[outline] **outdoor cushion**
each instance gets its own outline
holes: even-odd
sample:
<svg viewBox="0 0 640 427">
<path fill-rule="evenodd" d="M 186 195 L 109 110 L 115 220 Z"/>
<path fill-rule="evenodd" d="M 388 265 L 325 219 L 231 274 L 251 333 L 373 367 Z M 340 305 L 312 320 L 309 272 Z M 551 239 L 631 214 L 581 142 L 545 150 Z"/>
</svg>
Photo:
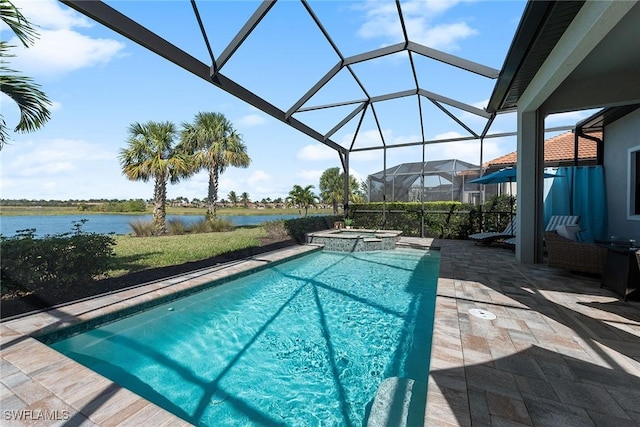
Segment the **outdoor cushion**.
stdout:
<svg viewBox="0 0 640 427">
<path fill-rule="evenodd" d="M 580 216 L 574 215 L 554 215 L 550 217 L 549 223 L 546 225 L 545 231 L 555 231 L 559 226 L 570 225 L 577 225 L 580 219 Z"/>
<path fill-rule="evenodd" d="M 576 234 L 580 231 L 580 227 L 577 225 L 561 225 L 556 228 L 557 234 L 565 238 L 573 241 L 577 241 L 577 237 Z"/>
</svg>

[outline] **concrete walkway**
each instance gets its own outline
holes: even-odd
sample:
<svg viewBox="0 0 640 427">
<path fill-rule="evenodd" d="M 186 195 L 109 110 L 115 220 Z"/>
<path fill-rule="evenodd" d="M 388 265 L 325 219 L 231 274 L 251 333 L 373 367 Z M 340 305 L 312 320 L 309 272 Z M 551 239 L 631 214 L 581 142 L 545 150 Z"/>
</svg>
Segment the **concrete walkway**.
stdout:
<svg viewBox="0 0 640 427">
<path fill-rule="evenodd" d="M 599 281 L 538 265 L 517 264 L 511 251 L 500 248 L 476 246 L 467 241 L 434 241 L 442 250 L 425 424 L 431 426 L 625 426 L 640 425 L 640 302 L 623 302 L 607 289 L 599 289 Z M 2 425 L 65 426 L 163 425 L 174 426 L 188 424 L 160 408 L 56 352 L 30 336 L 111 313 L 179 290 L 196 287 L 208 281 L 314 249 L 298 246 L 218 267 L 112 294 L 0 324 L 2 350 L 0 356 Z M 473 308 L 496 315 L 493 320 L 474 317 L 468 313 Z M 432 239 L 403 239 L 405 244 L 429 246 Z"/>
</svg>

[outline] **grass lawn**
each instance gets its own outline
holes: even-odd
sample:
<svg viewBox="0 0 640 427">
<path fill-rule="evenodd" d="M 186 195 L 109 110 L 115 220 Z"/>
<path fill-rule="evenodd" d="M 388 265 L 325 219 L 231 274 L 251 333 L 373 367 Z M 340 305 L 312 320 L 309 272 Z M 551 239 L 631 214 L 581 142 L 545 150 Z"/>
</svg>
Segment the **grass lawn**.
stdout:
<svg viewBox="0 0 640 427">
<path fill-rule="evenodd" d="M 238 228 L 234 231 L 157 237 L 142 237 L 120 236 L 114 237 L 117 243 L 114 249 L 116 254 L 116 266 L 108 275 L 113 277 L 150 268 L 170 266 L 204 259 L 232 251 L 260 245 L 259 239 L 268 235 L 262 226 L 253 228 Z"/>
</svg>

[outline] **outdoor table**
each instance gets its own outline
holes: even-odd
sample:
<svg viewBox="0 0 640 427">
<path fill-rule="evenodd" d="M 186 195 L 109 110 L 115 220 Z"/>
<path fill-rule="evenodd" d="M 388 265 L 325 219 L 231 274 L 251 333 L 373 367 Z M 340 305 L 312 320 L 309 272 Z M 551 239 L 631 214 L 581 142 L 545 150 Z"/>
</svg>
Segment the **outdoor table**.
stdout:
<svg viewBox="0 0 640 427">
<path fill-rule="evenodd" d="M 629 295 L 640 289 L 640 272 L 636 258 L 635 253 L 638 249 L 625 242 L 617 241 L 601 241 L 596 244 L 607 248 L 607 255 L 604 272 L 601 277 L 601 287 L 607 287 L 623 297 L 626 302 Z"/>
</svg>

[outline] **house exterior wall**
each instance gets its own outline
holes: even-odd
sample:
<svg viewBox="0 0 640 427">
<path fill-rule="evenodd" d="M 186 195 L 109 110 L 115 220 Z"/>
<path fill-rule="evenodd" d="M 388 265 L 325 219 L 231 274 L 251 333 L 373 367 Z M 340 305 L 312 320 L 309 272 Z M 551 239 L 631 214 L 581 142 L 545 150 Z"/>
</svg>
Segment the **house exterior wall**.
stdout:
<svg viewBox="0 0 640 427">
<path fill-rule="evenodd" d="M 605 128 L 604 159 L 604 166 L 608 207 L 608 225 L 609 235 L 621 238 L 634 238 L 640 242 L 640 219 L 628 219 L 627 212 L 627 197 L 630 185 L 628 174 L 628 149 L 640 145 L 640 108 L 631 113 L 609 125 Z"/>
</svg>

